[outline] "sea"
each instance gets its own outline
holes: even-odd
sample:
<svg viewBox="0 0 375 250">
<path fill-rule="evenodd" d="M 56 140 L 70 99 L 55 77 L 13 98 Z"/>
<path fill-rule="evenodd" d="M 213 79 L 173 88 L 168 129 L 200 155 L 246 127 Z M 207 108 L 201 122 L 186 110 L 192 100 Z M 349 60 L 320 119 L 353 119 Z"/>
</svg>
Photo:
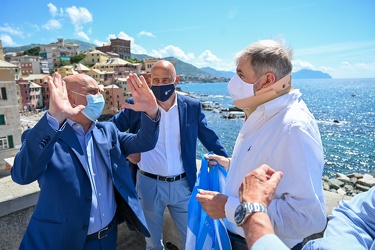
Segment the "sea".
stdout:
<svg viewBox="0 0 375 250">
<path fill-rule="evenodd" d="M 375 173 L 375 79 L 297 79 L 293 80 L 294 89 L 300 89 L 302 97 L 317 121 L 320 130 L 324 151 L 325 162 L 324 175 L 332 177 L 339 173 L 347 174 L 352 173 Z M 219 110 L 234 107 L 227 89 L 227 82 L 219 82 L 217 83 L 181 83 L 177 85 L 181 90 L 200 100 L 214 109 L 204 111 L 208 124 L 218 135 L 222 143 L 231 156 L 237 136 L 244 121 L 243 118 L 233 119 L 224 119 Z M 197 158 L 200 159 L 207 151 L 198 141 Z"/>
</svg>

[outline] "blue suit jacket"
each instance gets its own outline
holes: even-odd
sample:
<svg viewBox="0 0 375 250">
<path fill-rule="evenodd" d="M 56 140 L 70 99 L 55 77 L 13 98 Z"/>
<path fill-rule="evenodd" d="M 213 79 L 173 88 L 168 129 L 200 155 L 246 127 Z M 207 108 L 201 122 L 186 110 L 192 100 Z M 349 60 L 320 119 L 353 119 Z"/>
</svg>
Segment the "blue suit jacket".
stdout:
<svg viewBox="0 0 375 250">
<path fill-rule="evenodd" d="M 212 151 L 216 154 L 228 157 L 228 155 L 225 149 L 221 144 L 218 137 L 213 130 L 208 127 L 204 113 L 202 111 L 202 106 L 199 100 L 183 95 L 177 94 L 178 109 L 180 128 L 181 150 L 183 164 L 189 183 L 190 189 L 193 190 L 195 184 L 197 171 L 196 160 L 196 153 L 197 139 L 199 139 L 203 145 L 208 151 Z M 140 113 L 129 109 L 124 109 L 109 120 L 114 123 L 115 123 L 120 131 L 128 131 L 134 133 L 138 130 L 141 124 Z M 133 99 L 129 97 L 128 102 L 133 104 Z"/>
<path fill-rule="evenodd" d="M 71 126 L 67 122 L 62 131 L 56 131 L 49 125 L 45 115 L 33 128 L 25 132 L 22 137 L 22 146 L 20 152 L 16 155 L 14 165 L 11 170 L 12 179 L 19 184 L 28 184 L 38 179 L 40 190 L 40 196 L 22 241 L 20 249 L 82 249 L 87 236 L 91 205 L 91 198 L 92 192 L 90 182 L 83 165 L 87 164 L 80 144 Z M 113 123 L 97 123 L 92 133 L 94 143 L 106 166 L 107 170 L 113 181 L 117 206 L 116 217 L 124 219 L 146 236 L 149 235 L 142 208 L 131 179 L 126 161 L 126 156 L 131 153 L 148 151 L 155 147 L 158 135 L 158 122 L 153 121 L 142 113 L 142 126 L 136 135 L 123 133 L 117 130 Z"/>
</svg>

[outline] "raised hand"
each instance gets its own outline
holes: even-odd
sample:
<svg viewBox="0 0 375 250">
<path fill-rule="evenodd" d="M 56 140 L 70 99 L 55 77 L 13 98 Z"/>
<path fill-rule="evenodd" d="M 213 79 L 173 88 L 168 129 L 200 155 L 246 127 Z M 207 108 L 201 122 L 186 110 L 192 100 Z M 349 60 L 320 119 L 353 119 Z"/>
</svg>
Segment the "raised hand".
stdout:
<svg viewBox="0 0 375 250">
<path fill-rule="evenodd" d="M 65 83 L 62 79 L 60 74 L 54 72 L 53 79 L 51 76 L 47 76 L 46 78 L 48 82 L 50 94 L 49 109 L 49 114 L 54 117 L 58 121 L 60 126 L 67 118 L 74 116 L 79 113 L 86 106 L 80 105 L 74 107 L 70 104 Z"/>
<path fill-rule="evenodd" d="M 132 94 L 134 100 L 134 104 L 124 103 L 121 108 L 127 108 L 131 109 L 135 111 L 142 111 L 144 112 L 153 119 L 156 119 L 158 110 L 158 105 L 155 97 L 151 90 L 148 86 L 146 81 L 144 77 L 140 75 L 140 78 L 135 74 L 130 73 L 128 77 L 127 83 Z"/>
</svg>

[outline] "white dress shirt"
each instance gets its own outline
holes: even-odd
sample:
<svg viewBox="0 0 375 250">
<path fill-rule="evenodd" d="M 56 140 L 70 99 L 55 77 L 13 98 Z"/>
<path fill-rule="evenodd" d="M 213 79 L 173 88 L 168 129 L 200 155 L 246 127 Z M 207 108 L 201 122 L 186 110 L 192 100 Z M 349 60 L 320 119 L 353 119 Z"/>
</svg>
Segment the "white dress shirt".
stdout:
<svg viewBox="0 0 375 250">
<path fill-rule="evenodd" d="M 294 90 L 289 93 L 261 105 L 251 114 L 242 127 L 236 141 L 226 182 L 223 193 L 229 196 L 225 208 L 226 218 L 226 225 L 229 230 L 244 237 L 243 229 L 235 224 L 234 217 L 234 212 L 239 203 L 238 190 L 245 176 L 262 164 L 267 164 L 274 169 L 284 173 L 273 200 L 268 208 L 269 215 L 276 234 L 288 247 L 292 247 L 302 241 L 305 237 L 323 230 L 326 223 L 325 205 L 322 184 L 322 176 L 324 164 L 324 155 L 319 130 L 314 118 L 301 98 L 300 90 Z"/>
<path fill-rule="evenodd" d="M 173 176 L 181 174 L 185 172 L 182 161 L 181 154 L 181 150 L 180 127 L 177 101 L 177 97 L 176 95 L 174 105 L 167 111 L 160 107 L 161 116 L 159 126 L 159 135 L 157 143 L 154 149 L 147 152 L 141 153 L 141 159 L 137 166 L 143 171 L 157 175 L 166 176 Z"/>
</svg>

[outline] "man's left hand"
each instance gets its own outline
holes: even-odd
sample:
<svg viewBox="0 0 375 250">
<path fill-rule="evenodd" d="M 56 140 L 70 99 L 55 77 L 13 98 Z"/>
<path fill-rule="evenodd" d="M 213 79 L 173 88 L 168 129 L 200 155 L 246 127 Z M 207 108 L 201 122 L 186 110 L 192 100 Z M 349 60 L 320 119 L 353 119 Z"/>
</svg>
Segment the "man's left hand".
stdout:
<svg viewBox="0 0 375 250">
<path fill-rule="evenodd" d="M 227 201 L 228 197 L 228 196 L 225 195 L 217 192 L 204 190 L 199 190 L 199 192 L 196 197 L 196 198 L 200 203 L 204 211 L 213 219 L 224 218 L 226 217 L 225 212 L 225 205 Z"/>
</svg>

